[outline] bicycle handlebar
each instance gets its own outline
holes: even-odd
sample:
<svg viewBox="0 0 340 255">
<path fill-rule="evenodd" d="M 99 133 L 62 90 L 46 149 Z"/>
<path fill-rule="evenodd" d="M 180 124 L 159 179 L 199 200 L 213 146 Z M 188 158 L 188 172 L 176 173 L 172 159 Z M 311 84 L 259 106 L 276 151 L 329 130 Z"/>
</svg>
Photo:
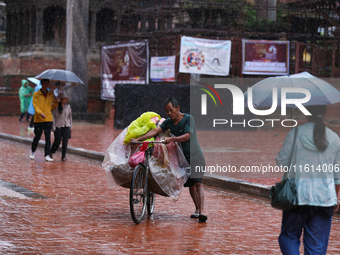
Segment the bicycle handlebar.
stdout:
<svg viewBox="0 0 340 255">
<path fill-rule="evenodd" d="M 151 144 L 160 143 L 164 143 L 164 140 L 160 140 L 162 141 L 150 141 L 147 143 Z M 131 141 L 131 144 L 142 144 L 145 142 L 141 141 Z"/>
</svg>

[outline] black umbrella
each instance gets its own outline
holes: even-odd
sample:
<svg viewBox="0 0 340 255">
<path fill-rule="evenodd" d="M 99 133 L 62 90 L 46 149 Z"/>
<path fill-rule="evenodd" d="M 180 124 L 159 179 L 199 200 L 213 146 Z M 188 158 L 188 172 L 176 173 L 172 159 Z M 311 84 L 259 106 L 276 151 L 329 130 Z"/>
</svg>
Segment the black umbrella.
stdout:
<svg viewBox="0 0 340 255">
<path fill-rule="evenodd" d="M 84 84 L 84 83 L 77 75 L 70 71 L 59 69 L 49 69 L 36 76 L 33 78 L 40 79 L 47 79 L 64 82 L 73 83 L 79 83 Z"/>
</svg>

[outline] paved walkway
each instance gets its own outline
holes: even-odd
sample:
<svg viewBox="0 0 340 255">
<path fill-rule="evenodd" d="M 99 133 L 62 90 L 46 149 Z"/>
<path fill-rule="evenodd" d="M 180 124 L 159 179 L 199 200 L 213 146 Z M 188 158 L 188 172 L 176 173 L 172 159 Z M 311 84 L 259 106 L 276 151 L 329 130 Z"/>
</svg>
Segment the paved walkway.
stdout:
<svg viewBox="0 0 340 255">
<path fill-rule="evenodd" d="M 265 128 L 254 131 L 198 131 L 198 139 L 206 160 L 207 166 L 215 168 L 215 172 L 205 175 L 210 176 L 210 174 L 241 180 L 270 187 L 280 180 L 282 176 L 282 172 L 272 171 L 276 165 L 275 160 L 276 153 L 280 150 L 286 135 L 290 129 L 279 127 L 273 128 Z M 80 122 L 75 122 L 73 126 L 72 137 L 69 141 L 69 146 L 72 147 L 99 153 L 103 155 L 122 130 L 113 129 L 113 120 L 107 120 L 105 125 L 95 124 Z M 17 117 L 0 117 L 0 133 L 9 134 L 29 139 L 33 139 L 34 135 L 33 131 L 27 131 L 28 123 L 24 122 L 19 122 Z M 340 125 L 335 125 L 330 127 L 340 135 Z M 42 141 L 45 137 L 42 135 Z"/>
<path fill-rule="evenodd" d="M 100 163 L 71 155 L 68 162 L 56 161 L 52 163 L 45 162 L 42 156 L 43 150 L 39 148 L 36 160 L 32 161 L 28 159 L 29 146 L 0 139 L 0 175 L 2 179 L 43 195 L 47 199 L 32 199 L 0 198 L 0 217 L 1 221 L 0 236 L 0 254 L 243 254 L 279 254 L 277 239 L 280 227 L 281 212 L 271 208 L 266 201 L 238 194 L 206 189 L 206 212 L 209 218 L 206 224 L 199 223 L 188 217 L 193 211 L 193 206 L 187 189 L 185 189 L 176 203 L 168 198 L 157 196 L 154 215 L 138 225 L 134 224 L 130 216 L 128 198 L 128 190 L 120 187 L 111 190 L 107 188 L 105 174 L 101 167 Z M 334 218 L 328 254 L 339 254 L 340 221 Z"/>
<path fill-rule="evenodd" d="M 243 132 L 241 131 L 198 131 L 198 139 L 201 146 L 208 166 L 234 167 L 239 170 L 241 166 L 275 166 L 275 159 L 276 153 L 280 150 L 287 131 L 283 129 L 276 129 L 274 130 L 263 130 Z M 105 125 L 94 124 L 79 122 L 75 122 L 72 131 L 72 137 L 69 141 L 69 146 L 105 153 L 112 142 L 122 130 L 114 130 L 112 120 L 107 120 Z M 230 171 L 228 172 L 215 172 L 214 174 L 245 180 L 257 183 L 265 184 L 270 186 L 282 177 L 282 173 L 259 173 L 249 172 L 243 173 Z M 17 117 L 0 117 L 0 133 L 4 133 L 33 139 L 35 133 L 27 130 L 28 123 L 18 121 Z"/>
<path fill-rule="evenodd" d="M 206 224 L 200 224 L 188 217 L 194 209 L 187 189 L 184 189 L 178 201 L 174 203 L 171 199 L 157 196 L 154 215 L 138 225 L 134 224 L 130 216 L 128 198 L 129 190 L 119 187 L 111 190 L 107 187 L 105 173 L 102 169 L 100 161 L 86 159 L 69 154 L 69 162 L 61 162 L 58 152 L 53 163 L 44 161 L 43 149 L 39 148 L 34 161 L 28 159 L 30 145 L 0 139 L 0 180 L 20 186 L 17 190 L 29 190 L 42 197 L 22 199 L 0 190 L 0 217 L 2 226 L 0 230 L 0 254 L 280 254 L 277 239 L 280 229 L 281 212 L 270 207 L 268 201 L 236 193 L 206 189 L 206 212 L 209 218 Z M 245 133 L 223 132 L 217 140 L 215 135 L 205 131 L 199 131 L 199 139 L 205 155 L 209 164 L 229 162 L 234 165 L 257 164 L 262 161 L 272 163 L 285 135 L 283 131 L 274 130 Z M 70 142 L 70 146 L 101 152 L 105 152 L 120 130 L 114 130 L 112 121 L 104 125 L 98 125 L 82 123 L 75 123 Z M 34 133 L 27 131 L 27 123 L 20 123 L 15 117 L 0 117 L 0 132 L 32 138 Z M 328 254 L 339 254 L 340 223 L 339 218 L 334 218 L 329 245 Z M 240 176 L 234 176 L 269 185 L 277 177 Z M 219 146 L 214 146 L 210 141 L 216 141 Z"/>
</svg>

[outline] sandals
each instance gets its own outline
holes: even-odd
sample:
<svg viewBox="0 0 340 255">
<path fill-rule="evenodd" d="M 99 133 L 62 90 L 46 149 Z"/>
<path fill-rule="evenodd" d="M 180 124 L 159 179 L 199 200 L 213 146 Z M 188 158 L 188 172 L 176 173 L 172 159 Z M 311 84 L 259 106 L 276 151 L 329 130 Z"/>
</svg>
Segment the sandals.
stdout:
<svg viewBox="0 0 340 255">
<path fill-rule="evenodd" d="M 200 213 L 196 212 L 194 213 L 189 217 L 192 218 L 199 218 L 199 214 Z"/>
<path fill-rule="evenodd" d="M 200 213 L 196 212 L 194 213 L 189 217 L 192 218 L 198 218 L 199 221 L 197 222 L 204 223 L 206 222 L 208 217 L 207 216 L 203 214 L 198 214 Z"/>
<path fill-rule="evenodd" d="M 207 216 L 203 214 L 199 214 L 199 217 L 198 218 L 200 223 L 205 223 L 208 217 Z"/>
</svg>

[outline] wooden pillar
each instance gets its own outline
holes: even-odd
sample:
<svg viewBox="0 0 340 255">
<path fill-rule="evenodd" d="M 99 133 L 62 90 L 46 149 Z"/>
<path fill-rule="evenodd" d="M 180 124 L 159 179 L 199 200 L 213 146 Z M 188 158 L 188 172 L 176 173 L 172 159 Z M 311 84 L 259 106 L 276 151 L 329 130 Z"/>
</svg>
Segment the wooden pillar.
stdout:
<svg viewBox="0 0 340 255">
<path fill-rule="evenodd" d="M 118 10 L 119 10 L 117 16 L 116 30 L 116 34 L 120 34 L 121 33 L 121 29 L 122 15 L 122 3 L 119 3 L 119 7 L 115 8 Z"/>
<path fill-rule="evenodd" d="M 6 38 L 6 47 L 10 47 L 12 43 L 12 22 L 11 24 L 12 20 L 12 14 L 11 12 L 7 12 L 7 21 Z"/>
<path fill-rule="evenodd" d="M 180 50 L 181 36 L 177 36 L 175 39 L 175 53 L 176 57 L 175 66 L 175 77 L 176 81 L 178 84 L 182 84 L 181 74 L 179 72 L 180 54 Z"/>
<path fill-rule="evenodd" d="M 22 45 L 28 45 L 29 43 L 29 29 L 30 25 L 29 24 L 30 18 L 30 14 L 28 10 L 24 10 L 23 15 L 23 22 L 22 29 L 23 27 L 22 36 Z"/>
<path fill-rule="evenodd" d="M 333 41 L 332 48 L 332 72 L 331 77 L 333 78 L 335 75 L 335 53 L 336 55 L 335 51 L 336 47 L 335 41 Z"/>
<path fill-rule="evenodd" d="M 96 27 L 97 15 L 97 11 L 93 11 L 92 14 L 91 27 L 90 42 L 90 46 L 93 47 L 94 47 L 94 46 L 96 42 Z"/>
<path fill-rule="evenodd" d="M 36 34 L 35 43 L 38 44 L 43 44 L 43 10 L 41 9 L 37 9 L 36 12 Z"/>
<path fill-rule="evenodd" d="M 237 48 L 238 55 L 237 53 L 238 57 L 238 75 L 236 76 L 243 78 L 242 65 L 243 65 L 242 60 L 243 62 L 242 55 L 242 41 L 240 38 L 238 41 L 238 50 Z"/>
<path fill-rule="evenodd" d="M 299 52 L 300 48 L 299 46 L 299 42 L 296 42 L 295 53 L 295 74 L 299 72 L 299 56 L 300 56 Z"/>
<path fill-rule="evenodd" d="M 315 65 L 314 63 L 318 62 L 316 61 L 315 46 L 314 44 L 310 44 L 312 45 L 312 75 L 317 75 L 316 71 L 317 72 L 316 70 L 315 72 L 316 67 L 315 69 Z"/>
<path fill-rule="evenodd" d="M 22 45 L 23 43 L 23 26 L 24 22 L 23 21 L 24 19 L 23 14 L 25 14 L 21 11 L 20 11 L 17 16 L 17 20 L 16 29 L 17 33 L 16 40 L 16 45 Z"/>
<path fill-rule="evenodd" d="M 29 44 L 33 44 L 35 43 L 36 29 L 36 13 L 34 7 L 30 9 L 30 13 L 29 30 L 29 36 L 28 41 L 29 39 Z"/>
<path fill-rule="evenodd" d="M 17 27 L 17 19 L 18 15 L 15 11 L 12 16 L 11 24 L 12 32 L 12 37 L 11 46 L 16 46 L 16 41 L 17 35 L 16 31 Z"/>
<path fill-rule="evenodd" d="M 29 9 L 29 21 L 28 36 L 28 44 L 31 45 L 33 40 L 33 26 L 35 26 L 35 24 L 33 24 L 33 14 L 34 16 L 32 9 L 33 8 Z"/>
</svg>

